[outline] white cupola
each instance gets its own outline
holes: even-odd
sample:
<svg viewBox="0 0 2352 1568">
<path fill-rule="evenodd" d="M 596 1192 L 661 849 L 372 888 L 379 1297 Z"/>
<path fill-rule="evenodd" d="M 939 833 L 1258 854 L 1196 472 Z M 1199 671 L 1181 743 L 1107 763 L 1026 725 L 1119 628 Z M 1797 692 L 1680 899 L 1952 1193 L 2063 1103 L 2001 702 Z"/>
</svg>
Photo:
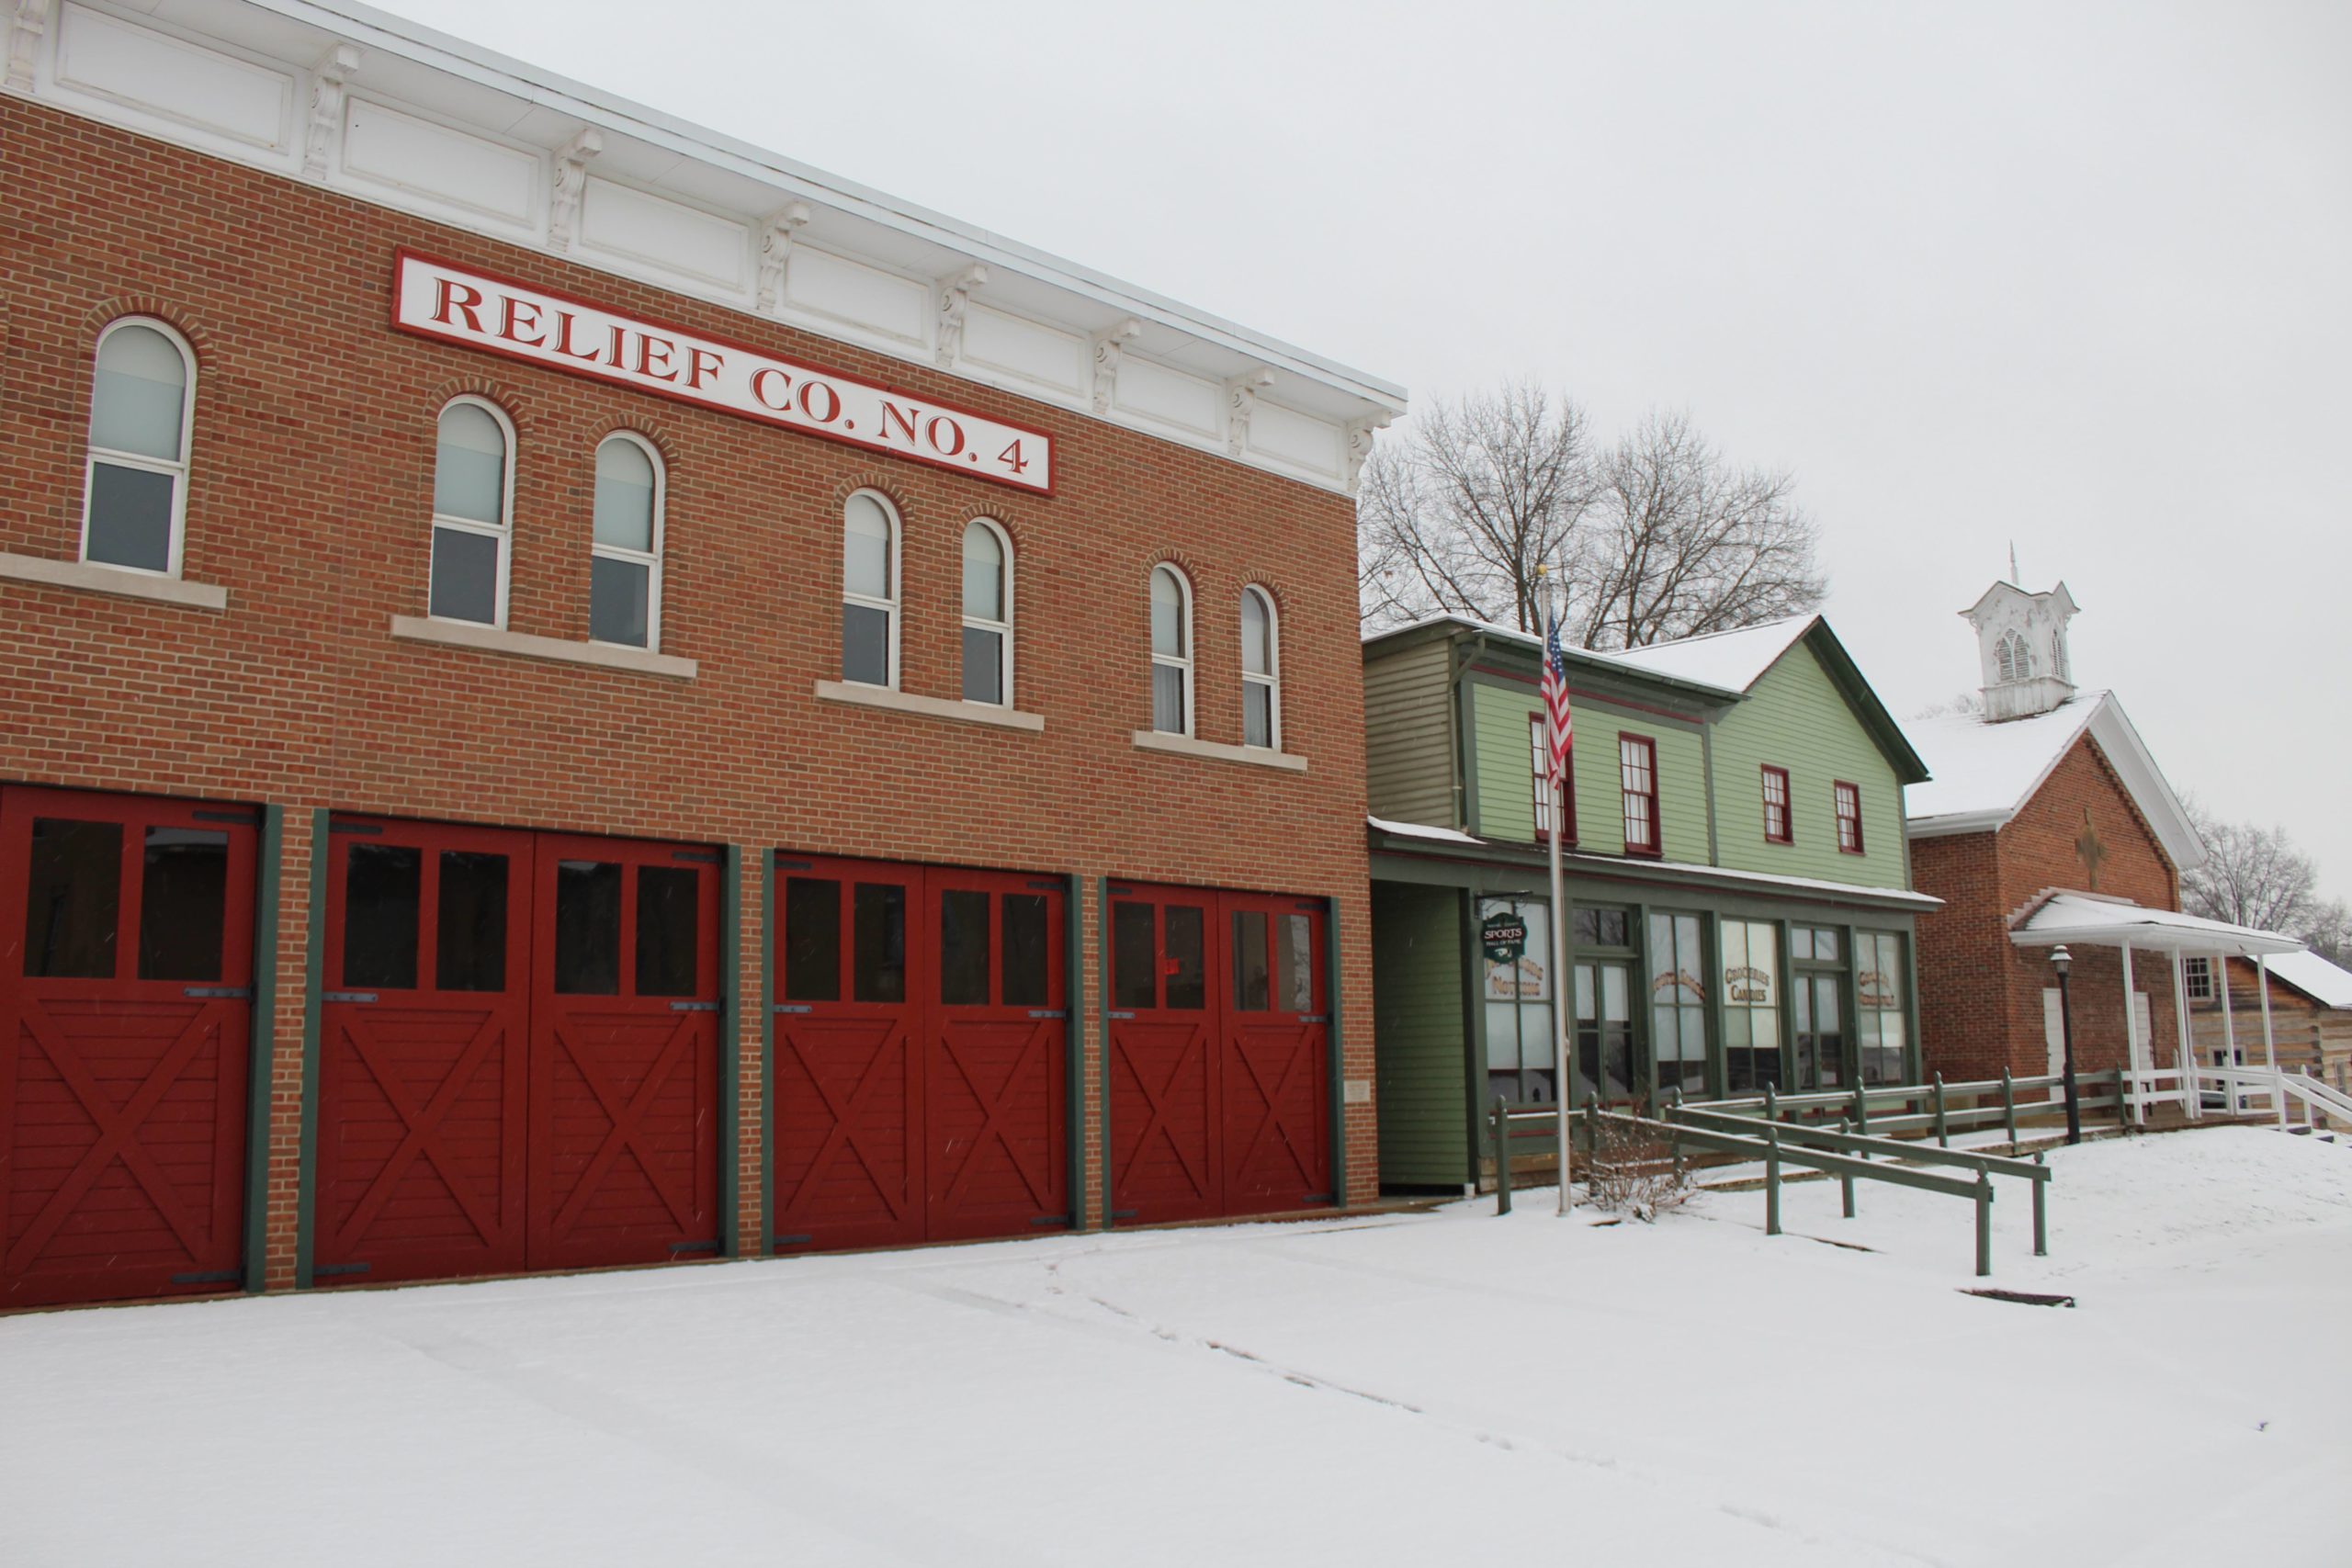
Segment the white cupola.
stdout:
<svg viewBox="0 0 2352 1568">
<path fill-rule="evenodd" d="M 2002 581 L 1993 585 L 1973 606 L 1961 613 L 1975 629 L 1979 638 L 1985 719 L 1993 723 L 2046 713 L 2065 703 L 2074 694 L 2066 629 L 2077 608 L 2063 581 L 2052 590 L 2036 594 Z"/>
</svg>

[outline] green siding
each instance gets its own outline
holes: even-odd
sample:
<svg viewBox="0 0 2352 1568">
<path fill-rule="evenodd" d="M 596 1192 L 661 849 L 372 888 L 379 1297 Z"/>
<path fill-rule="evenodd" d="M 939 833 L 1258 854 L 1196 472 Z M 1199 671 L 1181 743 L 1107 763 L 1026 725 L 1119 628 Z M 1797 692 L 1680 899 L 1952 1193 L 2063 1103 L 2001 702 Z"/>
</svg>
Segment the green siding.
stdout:
<svg viewBox="0 0 2352 1568">
<path fill-rule="evenodd" d="M 1367 783 L 1370 812 L 1384 818 L 1453 828 L 1459 822 L 1453 781 L 1453 726 L 1451 710 L 1452 644 L 1443 640 L 1432 640 L 1370 660 L 1364 672 L 1367 737 Z"/>
<path fill-rule="evenodd" d="M 1901 787 L 1883 752 L 1809 648 L 1800 641 L 1750 688 L 1747 699 L 1722 717 L 1713 736 L 1720 863 L 1727 868 L 1877 886 L 1905 887 Z M 1764 841 L 1760 771 L 1765 763 L 1787 768 L 1790 774 L 1793 844 L 1770 844 Z M 1862 795 L 1864 854 L 1841 853 L 1837 847 L 1832 784 L 1840 780 L 1859 785 Z"/>
<path fill-rule="evenodd" d="M 1470 1156 L 1467 1146 L 1462 898 L 1453 889 L 1383 882 L 1373 884 L 1374 987 L 1379 1169 L 1384 1184 L 1454 1185 L 1467 1181 Z"/>
<path fill-rule="evenodd" d="M 1698 728 L 1661 721 L 1656 716 L 1585 700 L 1573 706 L 1576 744 L 1573 756 L 1577 829 L 1576 848 L 1586 853 L 1622 854 L 1624 843 L 1619 741 L 1621 735 L 1648 736 L 1657 745 L 1663 858 L 1690 863 L 1708 863 L 1707 817 L 1703 746 Z M 1530 719 L 1541 707 L 1536 688 L 1480 682 L 1473 683 L 1477 822 L 1472 831 L 1502 843 L 1534 840 Z"/>
<path fill-rule="evenodd" d="M 1494 682 L 1481 679 L 1471 684 L 1473 743 L 1469 749 L 1476 774 L 1476 836 L 1505 842 L 1523 842 L 1534 840 L 1530 716 L 1539 710 L 1540 699 L 1535 687 Z"/>
</svg>

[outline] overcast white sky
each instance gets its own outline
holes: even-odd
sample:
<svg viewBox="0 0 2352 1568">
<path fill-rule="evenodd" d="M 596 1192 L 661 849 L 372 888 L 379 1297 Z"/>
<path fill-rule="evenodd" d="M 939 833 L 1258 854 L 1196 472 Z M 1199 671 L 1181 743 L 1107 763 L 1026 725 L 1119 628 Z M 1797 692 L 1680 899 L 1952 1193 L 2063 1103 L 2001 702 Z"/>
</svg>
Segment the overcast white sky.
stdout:
<svg viewBox="0 0 2352 1568">
<path fill-rule="evenodd" d="M 1834 625 L 1899 717 L 1977 683 L 1973 636 L 1957 616 L 2018 553 L 2029 588 L 2065 579 L 2083 608 L 2072 641 L 2077 680 L 2115 687 L 2172 781 L 2231 817 L 2281 823 L 2319 857 L 2328 891 L 2352 897 L 2344 681 L 2352 673 L 2352 6 L 1866 5 L 998 4 L 389 0 L 402 14 L 1044 248 L 1406 385 L 1419 400 L 1532 374 L 1569 390 L 1609 432 L 1656 404 L 1681 404 L 1737 459 L 1791 468 L 1823 527 Z"/>
</svg>

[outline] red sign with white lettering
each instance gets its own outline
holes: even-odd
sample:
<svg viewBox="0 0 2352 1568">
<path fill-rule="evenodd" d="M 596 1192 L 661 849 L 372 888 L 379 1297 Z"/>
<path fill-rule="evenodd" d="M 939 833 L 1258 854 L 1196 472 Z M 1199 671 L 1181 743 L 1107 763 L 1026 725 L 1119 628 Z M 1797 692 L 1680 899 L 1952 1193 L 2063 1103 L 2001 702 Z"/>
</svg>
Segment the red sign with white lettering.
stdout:
<svg viewBox="0 0 2352 1568">
<path fill-rule="evenodd" d="M 628 316 L 571 298 L 401 250 L 396 258 L 392 323 L 396 330 L 623 386 L 1044 494 L 1054 492 L 1052 440 L 1043 433 L 864 380 L 784 359 L 746 345 Z"/>
</svg>

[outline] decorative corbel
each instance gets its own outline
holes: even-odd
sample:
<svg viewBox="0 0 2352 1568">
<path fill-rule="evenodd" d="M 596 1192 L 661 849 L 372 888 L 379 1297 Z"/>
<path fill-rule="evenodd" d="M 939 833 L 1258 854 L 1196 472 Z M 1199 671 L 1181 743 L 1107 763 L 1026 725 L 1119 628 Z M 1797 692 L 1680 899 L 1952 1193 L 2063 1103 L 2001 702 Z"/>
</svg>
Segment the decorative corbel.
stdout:
<svg viewBox="0 0 2352 1568">
<path fill-rule="evenodd" d="M 603 151 L 601 133 L 593 129 L 582 129 L 556 156 L 554 189 L 551 199 L 548 243 L 557 251 L 569 251 L 575 238 L 586 183 L 588 164 Z"/>
<path fill-rule="evenodd" d="M 6 86 L 17 91 L 28 93 L 33 89 L 40 40 L 46 31 L 53 0 L 17 0 L 9 30 L 6 73 Z"/>
<path fill-rule="evenodd" d="M 305 140 L 304 175 L 313 179 L 323 179 L 328 173 L 342 133 L 346 82 L 358 71 L 364 55 L 355 44 L 339 43 L 322 58 L 314 68 L 309 121 Z"/>
<path fill-rule="evenodd" d="M 985 266 L 976 263 L 942 280 L 938 309 L 937 364 L 951 369 L 960 356 L 967 309 L 971 290 L 986 284 L 989 276 Z"/>
<path fill-rule="evenodd" d="M 1393 416 L 1382 413 L 1347 424 L 1346 482 L 1350 494 L 1356 492 L 1362 470 L 1373 449 L 1375 433 L 1389 426 Z"/>
<path fill-rule="evenodd" d="M 809 221 L 813 212 L 808 202 L 795 200 L 770 216 L 762 236 L 756 308 L 763 312 L 773 312 L 783 299 L 786 273 L 796 231 Z"/>
<path fill-rule="evenodd" d="M 1227 450 L 1230 457 L 1240 457 L 1247 447 L 1250 426 L 1256 409 L 1258 393 L 1273 383 L 1274 378 L 1270 368 L 1260 366 L 1227 382 Z"/>
<path fill-rule="evenodd" d="M 1124 356 L 1125 346 L 1141 335 L 1143 325 L 1138 319 L 1131 317 L 1122 320 L 1108 332 L 1096 337 L 1093 344 L 1092 410 L 1099 416 L 1108 414 L 1115 395 L 1116 381 Z"/>
</svg>

